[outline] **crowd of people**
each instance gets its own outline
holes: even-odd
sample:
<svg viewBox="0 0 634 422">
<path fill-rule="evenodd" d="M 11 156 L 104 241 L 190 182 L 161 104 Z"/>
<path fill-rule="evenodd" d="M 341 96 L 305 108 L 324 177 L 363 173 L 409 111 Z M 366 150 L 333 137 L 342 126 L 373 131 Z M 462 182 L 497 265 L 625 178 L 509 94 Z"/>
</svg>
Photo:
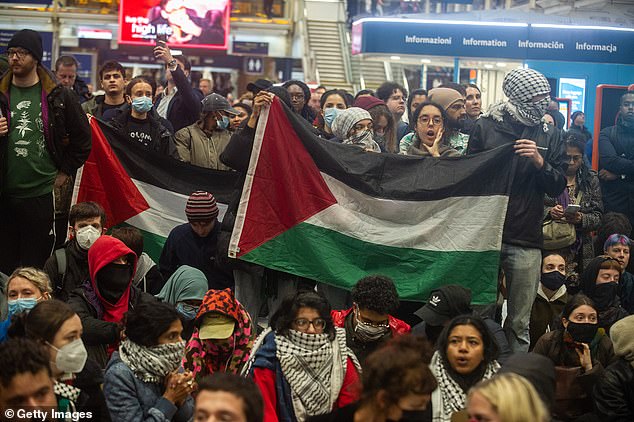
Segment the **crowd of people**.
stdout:
<svg viewBox="0 0 634 422">
<path fill-rule="evenodd" d="M 0 303 L 0 409 L 42 410 L 56 420 L 153 421 L 504 421 L 634 420 L 634 314 L 634 279 L 629 264 L 634 203 L 634 92 L 623 92 L 614 125 L 599 133 L 600 172 L 592 171 L 586 154 L 592 138 L 581 111 L 573 113 L 569 129 L 551 106 L 550 86 L 545 76 L 529 68 L 512 69 L 503 80 L 504 102 L 483 106 L 479 86 L 452 84 L 411 92 L 393 81 L 353 94 L 342 89 L 312 88 L 298 79 L 279 84 L 263 79 L 252 82 L 235 102 L 214 92 L 209 80 L 201 80 L 199 88 L 190 82 L 191 65 L 183 55 L 173 56 L 166 45 L 157 45 L 153 54 L 165 65 L 166 83 L 157 94 L 156 81 L 143 75 L 127 80 L 124 67 L 113 60 L 103 63 L 98 73 L 103 95 L 90 96 L 76 77 L 77 63 L 62 56 L 52 71 L 42 67 L 42 41 L 37 31 L 20 30 L 8 41 L 8 69 L 0 78 L 0 272 L 2 276 Z M 373 154 L 401 154 L 428 160 L 453 160 L 512 143 L 517 163 L 502 236 L 498 302 L 487 307 L 473 304 L 468 285 L 444 284 L 418 303 L 401 301 L 394 281 L 382 274 L 367 274 L 349 290 L 221 256 L 233 227 L 260 115 L 277 98 L 324 142 L 336 142 Z M 160 255 L 152 258 L 144 250 L 142 231 L 130 226 L 109 227 L 103 203 L 72 202 L 73 180 L 92 149 L 88 115 L 100 119 L 125 140 L 192 165 L 243 175 L 222 221 L 213 192 L 193 191 L 185 204 L 186 222 L 173 228 Z"/>
</svg>

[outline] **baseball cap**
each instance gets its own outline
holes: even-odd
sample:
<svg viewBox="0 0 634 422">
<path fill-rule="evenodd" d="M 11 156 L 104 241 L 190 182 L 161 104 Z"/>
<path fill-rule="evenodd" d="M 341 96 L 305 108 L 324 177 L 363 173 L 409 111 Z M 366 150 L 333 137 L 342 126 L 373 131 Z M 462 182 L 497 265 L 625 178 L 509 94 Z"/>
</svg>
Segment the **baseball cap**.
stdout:
<svg viewBox="0 0 634 422">
<path fill-rule="evenodd" d="M 231 106 L 226 98 L 216 93 L 208 94 L 201 102 L 202 106 L 202 112 L 223 111 L 233 115 L 241 114 L 237 110 L 232 107 Z"/>
<path fill-rule="evenodd" d="M 210 312 L 204 316 L 199 329 L 199 337 L 204 340 L 209 339 L 225 339 L 230 337 L 233 333 L 235 326 L 235 320 L 228 316 L 213 312 Z"/>
<path fill-rule="evenodd" d="M 434 326 L 441 326 L 456 316 L 473 313 L 470 307 L 471 297 L 471 291 L 463 286 L 455 285 L 446 285 L 432 291 L 426 304 L 413 314 L 424 320 L 426 324 Z"/>
</svg>

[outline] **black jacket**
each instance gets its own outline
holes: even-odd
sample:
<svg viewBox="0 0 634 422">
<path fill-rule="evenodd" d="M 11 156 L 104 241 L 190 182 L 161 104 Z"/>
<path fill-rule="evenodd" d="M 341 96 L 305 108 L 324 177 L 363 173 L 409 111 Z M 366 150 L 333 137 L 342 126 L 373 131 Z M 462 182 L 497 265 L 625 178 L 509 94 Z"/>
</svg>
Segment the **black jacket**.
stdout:
<svg viewBox="0 0 634 422">
<path fill-rule="evenodd" d="M 502 122 L 495 121 L 490 117 L 480 117 L 475 123 L 470 135 L 467 154 L 471 154 L 492 149 L 498 146 L 512 143 L 520 139 L 529 139 L 535 141 L 537 145 L 548 149 L 540 152 L 544 159 L 544 166 L 539 170 L 527 159 L 518 159 L 517 168 L 512 185 L 503 233 L 503 242 L 521 247 L 542 248 L 543 244 L 542 226 L 544 194 L 554 197 L 560 195 L 566 186 L 565 173 L 565 149 L 560 137 L 560 131 L 556 130 L 551 126 L 541 124 L 531 127 L 512 123 L 510 116 L 505 114 Z"/>
<path fill-rule="evenodd" d="M 608 367 L 606 369 L 594 388 L 593 392 L 595 403 L 595 413 L 605 422 L 630 422 L 634 420 L 634 368 L 631 363 L 622 358 Z"/>
<path fill-rule="evenodd" d="M 77 169 L 82 166 L 88 157 L 91 149 L 91 130 L 86 116 L 81 107 L 77 96 L 69 89 L 57 84 L 51 73 L 39 64 L 37 71 L 43 90 L 46 95 L 48 112 L 43 114 L 44 125 L 48 125 L 44 131 L 47 149 L 51 158 L 59 170 L 68 175 L 74 175 Z M 13 73 L 8 70 L 0 80 L 0 109 L 3 115 L 10 119 L 9 106 L 9 99 Z M 8 134 L 0 138 L 0 187 L 4 184 L 3 179 L 6 166 L 8 139 Z"/>
<path fill-rule="evenodd" d="M 53 296 L 57 299 L 67 302 L 71 292 L 82 285 L 89 277 L 87 251 L 81 249 L 75 240 L 71 240 L 66 243 L 62 249 L 66 259 L 66 268 L 59 268 L 59 264 L 55 253 L 48 258 L 43 269 L 48 275 L 52 285 L 53 291 Z"/>
<path fill-rule="evenodd" d="M 189 81 L 180 67 L 178 66 L 172 73 L 173 80 L 178 90 L 172 99 L 168 107 L 166 116 L 172 125 L 175 133 L 179 130 L 196 122 L 200 118 L 201 104 L 203 96 L 201 91 L 192 87 Z M 156 104 L 157 108 L 160 101 L 166 100 L 163 95 Z"/>
<path fill-rule="evenodd" d="M 631 222 L 634 222 L 634 124 L 628 124 L 620 117 L 616 125 L 603 129 L 599 136 L 600 169 L 605 169 L 619 176 L 615 181 L 601 181 L 601 186 L 605 212 L 617 212 L 626 214 Z"/>
</svg>

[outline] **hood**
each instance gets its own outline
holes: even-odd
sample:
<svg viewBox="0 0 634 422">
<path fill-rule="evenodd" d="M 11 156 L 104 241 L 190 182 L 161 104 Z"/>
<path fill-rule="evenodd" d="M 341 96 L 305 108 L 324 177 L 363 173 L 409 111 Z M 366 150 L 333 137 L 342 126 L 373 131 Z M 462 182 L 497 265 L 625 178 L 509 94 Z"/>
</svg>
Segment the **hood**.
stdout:
<svg viewBox="0 0 634 422">
<path fill-rule="evenodd" d="M 181 265 L 167 281 L 159 293 L 156 297 L 162 301 L 175 305 L 179 302 L 187 300 L 203 300 L 208 289 L 208 282 L 204 273 L 198 269 L 185 265 Z"/>
<path fill-rule="evenodd" d="M 136 270 L 137 258 L 135 253 L 120 240 L 108 235 L 101 235 L 90 248 L 88 252 L 88 259 L 89 273 L 92 286 L 101 302 L 105 301 L 101 295 L 96 285 L 96 275 L 103 267 L 117 259 L 124 256 L 129 256 L 128 261 L 133 261 L 133 273 L 129 283 L 132 283 Z"/>
<path fill-rule="evenodd" d="M 197 323 L 201 321 L 204 315 L 210 312 L 216 312 L 232 318 L 238 322 L 240 321 L 240 310 L 241 306 L 235 298 L 232 290 L 228 288 L 223 290 L 214 290 L 212 289 L 207 292 L 199 309 L 196 319 Z"/>
<path fill-rule="evenodd" d="M 634 315 L 631 315 L 620 320 L 613 324 L 610 330 L 610 336 L 614 347 L 614 351 L 617 356 L 621 357 L 627 361 L 634 367 Z"/>
</svg>

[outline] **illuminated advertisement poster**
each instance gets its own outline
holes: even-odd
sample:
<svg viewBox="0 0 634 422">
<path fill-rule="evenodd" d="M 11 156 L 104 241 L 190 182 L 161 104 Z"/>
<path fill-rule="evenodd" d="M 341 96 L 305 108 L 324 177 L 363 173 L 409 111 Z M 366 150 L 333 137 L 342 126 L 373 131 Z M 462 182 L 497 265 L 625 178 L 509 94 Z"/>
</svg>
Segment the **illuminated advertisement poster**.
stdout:
<svg viewBox="0 0 634 422">
<path fill-rule="evenodd" d="M 121 0 L 119 11 L 119 43 L 151 46 L 155 45 L 157 38 L 167 40 L 169 47 L 186 48 L 227 49 L 229 28 L 230 0 Z"/>
</svg>

